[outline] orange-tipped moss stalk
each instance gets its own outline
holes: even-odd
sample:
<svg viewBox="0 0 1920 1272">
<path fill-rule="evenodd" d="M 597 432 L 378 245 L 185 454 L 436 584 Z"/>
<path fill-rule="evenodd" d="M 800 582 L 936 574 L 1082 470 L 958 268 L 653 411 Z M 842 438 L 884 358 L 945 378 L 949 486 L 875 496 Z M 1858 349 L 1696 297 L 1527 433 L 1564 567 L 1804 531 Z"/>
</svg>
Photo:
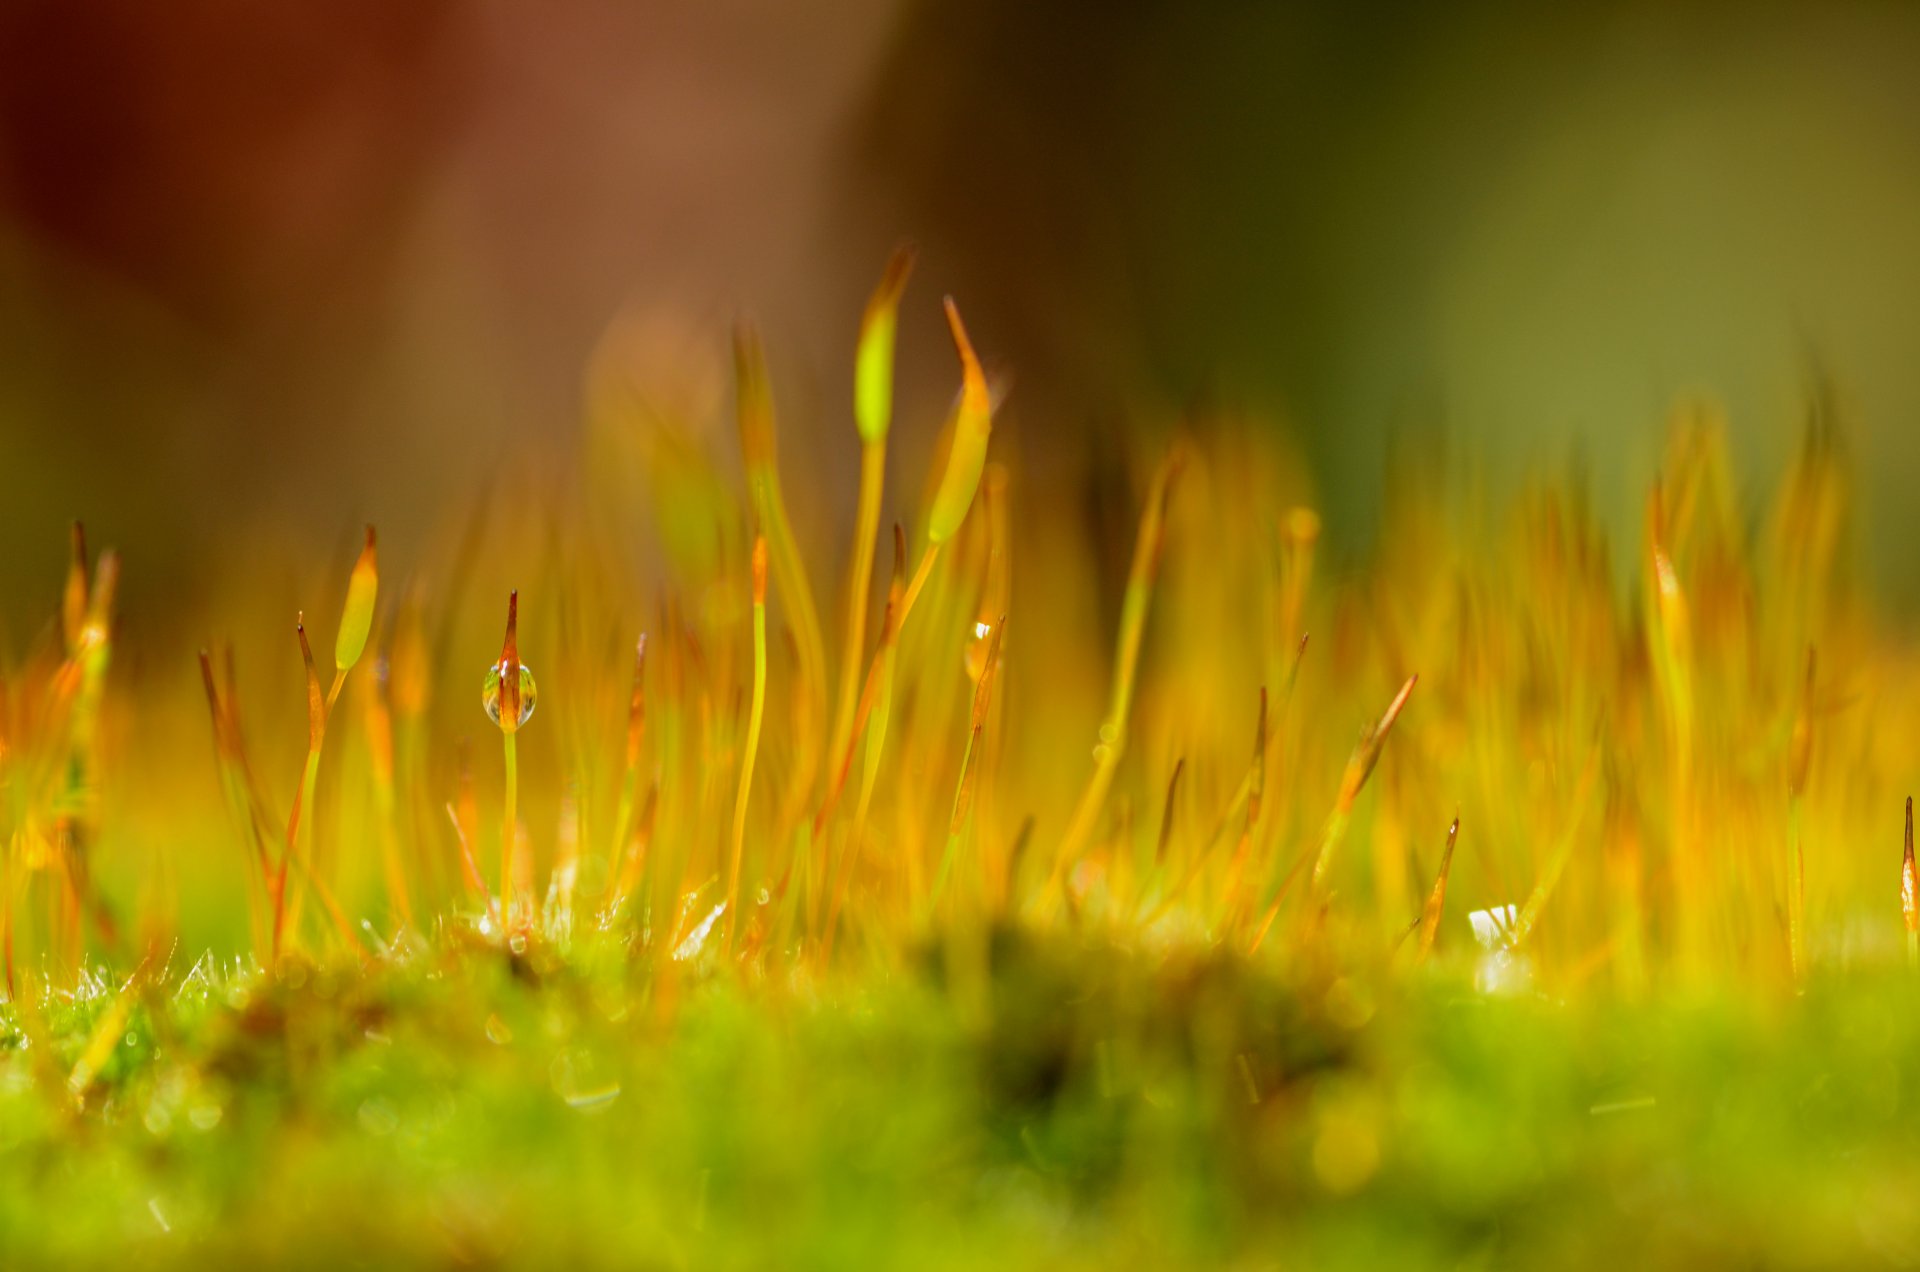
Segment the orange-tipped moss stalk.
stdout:
<svg viewBox="0 0 1920 1272">
<path fill-rule="evenodd" d="M 1914 837 L 1913 800 L 1910 795 L 1906 801 L 1903 859 L 1901 873 L 1901 903 L 1905 933 L 1908 965 L 1910 969 L 1920 969 L 1920 873 L 1917 874 Z"/>
<path fill-rule="evenodd" d="M 756 333 L 743 323 L 735 332 L 735 357 L 738 420 L 744 466 L 753 513 L 771 559 L 772 574 L 788 612 L 798 646 L 801 678 L 809 700 L 808 719 L 821 721 L 827 696 L 824 643 L 812 589 L 787 513 L 778 472 L 776 419 L 762 348 Z M 808 789 L 818 768 L 818 735 L 797 738 L 800 771 L 795 784 Z"/>
<path fill-rule="evenodd" d="M 855 367 L 855 422 L 861 441 L 861 467 L 838 696 L 828 755 L 836 758 L 844 752 L 851 732 L 865 658 L 865 636 L 874 561 L 880 529 L 887 439 L 891 424 L 898 307 L 915 260 L 912 248 L 904 246 L 895 250 L 863 316 Z"/>
<path fill-rule="evenodd" d="M 765 535 L 756 535 L 751 557 L 753 612 L 753 679 L 749 718 L 733 815 L 731 849 L 728 873 L 725 950 L 730 954 L 734 950 L 739 928 L 738 916 L 740 885 L 748 808 L 765 707 L 767 670 L 766 594 L 767 587 L 768 551 Z"/>
<path fill-rule="evenodd" d="M 1354 804 L 1378 761 L 1389 733 L 1405 706 L 1418 680 L 1417 673 L 1405 681 L 1377 723 L 1365 728 L 1345 767 L 1335 805 L 1325 828 L 1311 874 L 1310 887 L 1315 901 L 1322 904 L 1328 899 L 1330 873 L 1348 829 Z"/>
<path fill-rule="evenodd" d="M 1125 749 L 1127 728 L 1145 630 L 1164 544 L 1166 511 L 1173 485 L 1185 461 L 1184 447 L 1177 442 L 1158 466 L 1151 483 L 1138 531 L 1122 608 L 1108 711 L 1100 727 L 1094 753 L 1095 769 L 1078 802 L 1054 860 L 1046 895 L 1059 888 L 1090 838 Z"/>
<path fill-rule="evenodd" d="M 368 525 L 362 549 L 350 578 L 335 647 L 335 672 L 330 689 L 322 692 L 302 613 L 296 617 L 296 632 L 301 650 L 308 692 L 308 749 L 301 782 L 289 818 L 285 848 L 274 879 L 272 953 L 276 960 L 290 934 L 297 933 L 304 899 L 301 883 L 318 880 L 312 854 L 312 809 L 329 714 L 349 672 L 365 651 L 378 589 L 375 530 Z M 289 897 L 289 865 L 300 867 Z M 403 891 L 394 901 L 403 913 L 409 908 Z M 322 898 L 338 922 L 340 918 L 329 894 Z M 390 888 L 398 877 L 389 861 Z M 302 839 L 303 814 L 307 832 Z M 348 928 L 349 944 L 356 943 Z"/>
<path fill-rule="evenodd" d="M 117 555 L 111 550 L 102 552 L 88 588 L 83 530 L 75 523 L 75 558 L 68 580 L 66 601 L 70 605 L 75 594 L 87 597 L 78 611 L 80 621 L 68 631 L 69 652 L 58 688 L 71 700 L 70 794 L 82 808 L 90 802 L 94 748 L 101 701 L 111 657 L 111 625 L 119 568 Z"/>
<path fill-rule="evenodd" d="M 976 683 L 969 720 L 969 733 L 961 756 L 960 774 L 950 812 L 948 833 L 941 863 L 928 903 L 929 910 L 938 904 L 955 864 L 963 835 L 968 825 L 973 808 L 983 736 L 992 702 L 992 685 L 1007 618 L 1003 615 L 992 626 L 983 669 Z"/>
<path fill-rule="evenodd" d="M 1231 817 L 1256 798 L 1256 787 L 1264 787 L 1266 767 L 1272 762 L 1265 758 L 1268 750 L 1278 751 L 1277 745 L 1255 750 L 1256 767 L 1250 767 L 1236 791 L 1217 830 L 1208 837 L 1202 850 L 1189 865 L 1187 873 L 1159 902 L 1149 913 L 1154 917 L 1164 913 L 1184 891 L 1205 863 L 1206 855 L 1223 834 Z M 1249 954 L 1257 952 L 1278 915 L 1292 882 L 1305 867 L 1307 859 L 1301 855 L 1283 872 L 1276 869 L 1266 891 L 1270 898 L 1263 916 L 1254 928 L 1248 947 Z M 1280 704 L 1279 720 L 1266 737 L 1276 742 L 1284 728 L 1309 638 L 1303 633 L 1295 651 Z"/>
<path fill-rule="evenodd" d="M 905 537 L 897 522 L 893 528 L 893 568 L 874 667 L 857 712 L 854 739 L 864 740 L 862 776 L 850 838 L 834 876 L 823 944 L 824 955 L 830 957 L 840 912 L 852 873 L 858 868 L 881 756 L 889 729 L 899 615 L 905 587 Z M 837 773 L 826 803 L 815 822 L 818 836 L 848 775 L 844 768 Z"/>
<path fill-rule="evenodd" d="M 308 747 L 302 778 L 290 813 L 284 850 L 276 874 L 274 893 L 275 914 L 272 937 L 272 954 L 277 961 L 290 935 L 297 933 L 303 900 L 300 884 L 309 876 L 311 834 L 310 817 L 303 823 L 303 812 L 312 808 L 327 723 L 326 703 L 304 626 L 304 614 L 296 617 L 296 633 L 303 661 L 308 703 Z M 297 862 L 301 868 L 289 893 L 289 870 Z"/>
<path fill-rule="evenodd" d="M 243 834 L 259 866 L 260 883 L 257 951 L 264 963 L 273 953 L 271 931 L 276 921 L 290 859 L 283 845 L 277 860 L 269 845 L 280 833 L 266 797 L 257 781 L 247 752 L 235 680 L 232 651 L 229 647 L 222 661 L 224 674 L 216 679 L 212 655 L 204 653 L 201 660 L 203 681 L 213 719 L 217 752 L 223 749 L 230 780 L 234 787 Z"/>
<path fill-rule="evenodd" d="M 506 629 L 500 658 L 488 671 L 483 684 L 482 708 L 503 733 L 504 795 L 502 834 L 501 905 L 503 922 L 509 932 L 524 932 L 531 924 L 531 898 L 521 897 L 524 870 L 516 858 L 519 840 L 517 734 L 534 712 L 536 691 L 531 671 L 520 662 L 517 641 L 517 589 L 510 592 Z"/>
<path fill-rule="evenodd" d="M 109 945 L 117 944 L 117 930 L 104 900 L 91 886 L 90 852 L 97 811 L 97 724 L 111 650 L 111 611 L 118 567 L 113 553 L 102 553 L 97 574 L 90 575 L 84 529 L 77 520 L 72 527 L 70 563 L 62 600 L 62 621 L 66 652 L 51 685 L 50 716 L 65 719 L 66 745 L 49 749 L 40 759 L 59 770 L 59 792 L 51 813 L 50 835 L 32 835 L 48 844 L 64 888 L 48 894 L 48 941 L 70 971 L 79 971 L 84 945 L 83 912 L 90 911 L 102 936 Z"/>
<path fill-rule="evenodd" d="M 1448 880 L 1461 820 L 1457 813 L 1449 828 L 1434 886 L 1428 897 L 1418 924 L 1415 964 L 1423 963 L 1429 957 L 1436 940 L 1443 911 Z"/>
<path fill-rule="evenodd" d="M 62 863 L 67 876 L 72 960 L 77 965 L 83 933 L 78 914 L 84 906 L 107 945 L 118 945 L 118 929 L 105 897 L 92 887 L 90 853 L 98 814 L 99 758 L 98 737 L 101 708 L 112 651 L 111 630 L 119 567 L 117 555 L 110 550 L 101 553 L 84 613 L 66 668 L 72 674 L 66 790 L 57 822 L 63 848 Z M 85 543 L 76 522 L 75 549 L 83 578 Z"/>
<path fill-rule="evenodd" d="M 212 724 L 217 764 L 223 792 L 249 864 L 250 886 L 248 890 L 250 930 L 255 955 L 263 960 L 269 955 L 270 893 L 273 886 L 273 867 L 256 819 L 252 815 L 227 707 L 221 700 L 210 651 L 203 648 L 199 654 L 199 663 Z"/>
</svg>

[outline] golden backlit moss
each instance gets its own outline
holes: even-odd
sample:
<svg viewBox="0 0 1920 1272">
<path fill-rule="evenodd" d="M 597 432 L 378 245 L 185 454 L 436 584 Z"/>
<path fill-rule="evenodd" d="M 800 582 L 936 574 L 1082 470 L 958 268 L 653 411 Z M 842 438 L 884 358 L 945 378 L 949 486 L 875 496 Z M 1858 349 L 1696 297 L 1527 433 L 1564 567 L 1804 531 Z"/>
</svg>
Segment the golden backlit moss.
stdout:
<svg viewBox="0 0 1920 1272">
<path fill-rule="evenodd" d="M 1884 957 L 1914 932 L 1913 881 L 1889 834 L 1920 745 L 1898 722 L 1920 699 L 1912 656 L 1849 582 L 1847 482 L 1830 412 L 1818 412 L 1758 531 L 1750 526 L 1717 411 L 1693 402 L 1676 408 L 1639 543 L 1611 552 L 1577 483 L 1539 479 L 1504 509 L 1455 497 L 1437 469 L 1394 479 L 1374 554 L 1341 551 L 1270 437 L 1225 421 L 1196 420 L 1170 445 L 1137 448 L 1131 563 L 1108 570 L 1067 501 L 1030 491 L 1017 431 L 994 430 L 990 389 L 956 305 L 944 307 L 962 378 L 945 453 L 924 508 L 893 507 L 894 570 L 875 639 L 866 634 L 892 399 L 893 340 L 912 256 L 890 262 L 851 351 L 861 478 L 837 669 L 827 667 L 807 560 L 783 499 L 767 360 L 750 327 L 735 333 L 736 415 L 746 489 L 732 493 L 715 421 L 619 416 L 612 405 L 626 374 L 611 343 L 594 366 L 596 427 L 671 432 L 626 453 L 670 455 L 677 502 L 664 575 L 552 485 L 491 503 L 462 542 L 542 543 L 527 616 L 510 600 L 507 639 L 482 696 L 505 741 L 501 769 L 470 758 L 471 679 L 446 653 L 480 625 L 459 568 L 406 561 L 401 603 L 382 612 L 372 530 L 348 580 L 329 689 L 298 626 L 303 671 L 277 682 L 306 696 L 304 731 L 287 727 L 285 700 L 250 722 L 228 650 L 202 655 L 194 691 L 212 717 L 212 754 L 147 757 L 166 782 L 125 794 L 115 748 L 132 718 L 164 728 L 182 707 L 164 680 L 110 678 L 116 559 L 91 563 L 77 527 L 58 612 L 60 641 L 7 665 L 0 731 L 8 968 L 71 979 L 92 954 L 135 967 L 138 936 L 170 931 L 172 885 L 106 886 L 133 858 L 114 836 L 141 811 L 178 821 L 151 873 L 227 871 L 212 892 L 257 960 L 387 956 L 450 924 L 489 940 L 543 941 L 620 940 L 677 964 L 821 970 L 892 958 L 928 933 L 1014 922 L 1103 933 L 1127 943 L 1223 945 L 1286 966 L 1470 966 L 1493 954 L 1534 983 L 1645 988 L 1711 978 L 1802 985 L 1822 967 Z M 521 630 L 538 631 L 552 727 L 516 743 L 534 696 L 516 647 Z M 242 854 L 214 859 L 197 818 L 224 813 Z M 836 457 L 804 455 L 795 474 L 812 485 Z M 665 400 L 719 413 L 716 395 L 665 393 Z M 185 796 L 198 782 L 221 797 L 207 814 Z"/>
</svg>

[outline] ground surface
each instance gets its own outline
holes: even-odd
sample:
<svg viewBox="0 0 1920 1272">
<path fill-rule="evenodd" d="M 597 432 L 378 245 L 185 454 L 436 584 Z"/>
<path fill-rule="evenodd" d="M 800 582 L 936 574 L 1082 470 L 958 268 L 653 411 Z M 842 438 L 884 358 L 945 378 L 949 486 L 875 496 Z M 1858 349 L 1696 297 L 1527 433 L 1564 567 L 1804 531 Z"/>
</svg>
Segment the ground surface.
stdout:
<svg viewBox="0 0 1920 1272">
<path fill-rule="evenodd" d="M 1815 983 L 1803 998 L 1670 1000 L 1633 1006 L 1477 995 L 1466 975 L 1290 981 L 1215 957 L 1143 958 L 1108 948 L 998 935 L 987 981 L 953 977 L 946 953 L 850 984 L 749 985 L 656 974 L 611 948 L 560 957 L 447 946 L 369 975 L 297 969 L 268 982 L 199 970 L 158 993 L 118 998 L 114 988 L 31 1020 L 0 1017 L 0 1264 L 213 1265 L 260 1261 L 332 1266 L 950 1267 L 1905 1266 L 1920 1250 L 1920 988 L 1905 976 Z M 91 1042 L 112 1037 L 110 1056 L 91 1079 L 75 1073 Z"/>
</svg>

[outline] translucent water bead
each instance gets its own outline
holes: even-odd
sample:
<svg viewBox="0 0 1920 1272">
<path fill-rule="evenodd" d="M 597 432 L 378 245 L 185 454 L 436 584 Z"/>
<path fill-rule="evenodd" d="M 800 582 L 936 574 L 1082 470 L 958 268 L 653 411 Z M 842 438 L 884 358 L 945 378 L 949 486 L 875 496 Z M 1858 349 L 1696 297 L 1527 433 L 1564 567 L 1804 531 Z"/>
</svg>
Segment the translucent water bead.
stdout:
<svg viewBox="0 0 1920 1272">
<path fill-rule="evenodd" d="M 496 725 L 500 724 L 502 673 L 506 663 L 498 663 L 488 668 L 483 684 L 482 703 L 487 716 Z M 533 713 L 536 705 L 536 687 L 533 675 L 527 667 L 516 664 L 518 668 L 518 679 L 520 703 L 515 728 L 525 725 Z"/>
</svg>

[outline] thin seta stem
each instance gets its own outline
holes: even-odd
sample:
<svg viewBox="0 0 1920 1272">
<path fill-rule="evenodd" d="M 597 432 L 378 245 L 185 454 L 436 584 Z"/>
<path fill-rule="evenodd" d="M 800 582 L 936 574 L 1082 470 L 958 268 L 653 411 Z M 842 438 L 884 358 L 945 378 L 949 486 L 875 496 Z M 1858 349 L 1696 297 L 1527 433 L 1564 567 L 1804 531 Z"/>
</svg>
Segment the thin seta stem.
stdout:
<svg viewBox="0 0 1920 1272">
<path fill-rule="evenodd" d="M 1310 878 L 1311 892 L 1316 903 L 1324 904 L 1330 894 L 1330 873 L 1346 834 L 1355 802 L 1378 761 L 1387 737 L 1406 704 L 1418 680 L 1417 673 L 1404 682 L 1377 723 L 1366 727 L 1347 763 L 1335 805 L 1325 828 Z"/>
<path fill-rule="evenodd" d="M 776 416 L 762 347 L 755 329 L 743 322 L 734 332 L 738 427 L 748 490 L 764 555 L 770 556 L 772 571 L 795 633 L 801 679 L 807 705 L 807 719 L 815 723 L 798 737 L 796 789 L 811 793 L 820 760 L 818 723 L 824 719 L 827 695 L 825 646 L 811 585 L 787 511 L 778 471 Z"/>
<path fill-rule="evenodd" d="M 748 727 L 733 815 L 731 853 L 729 866 L 724 949 L 729 955 L 734 951 L 738 930 L 738 907 L 746 825 L 753 776 L 764 715 L 767 673 L 767 626 L 766 622 L 767 542 L 764 534 L 756 533 L 751 557 L 753 610 L 753 683 Z"/>
<path fill-rule="evenodd" d="M 991 691 L 1007 617 L 1001 614 L 992 627 L 984 665 L 975 689 L 970 716 L 968 737 L 962 753 L 959 777 L 949 817 L 948 832 L 942 859 L 927 905 L 929 915 L 937 907 L 956 862 L 961 842 L 970 820 L 975 798 L 983 736 L 991 703 Z"/>
<path fill-rule="evenodd" d="M 931 574 L 942 546 L 956 533 L 964 521 L 980 485 L 991 433 L 993 402 L 986 378 L 954 301 L 948 296 L 943 304 L 963 375 L 961 392 L 952 421 L 951 440 L 938 487 L 928 515 L 926 547 L 912 581 L 895 605 L 890 597 L 888 622 L 896 642 L 912 606 Z M 832 760 L 828 788 L 815 821 L 816 839 L 840 797 L 872 705 L 880 693 L 887 651 L 884 643 L 871 665 L 846 745 Z M 878 764 L 878 749 L 869 751 L 868 765 Z M 896 556 L 904 542 L 896 529 Z"/>
<path fill-rule="evenodd" d="M 881 522 L 887 438 L 891 425 L 895 343 L 898 307 L 916 258 L 910 245 L 895 250 L 863 316 L 856 357 L 855 420 L 862 444 L 858 502 L 847 597 L 847 608 L 837 704 L 828 755 L 836 758 L 845 750 L 852 730 L 865 655 L 865 637 L 874 562 Z"/>
<path fill-rule="evenodd" d="M 1069 872 L 1090 838 L 1125 749 L 1127 728 L 1145 630 L 1164 545 L 1166 510 L 1174 483 L 1185 462 L 1184 446 L 1176 441 L 1155 472 L 1139 526 L 1122 609 L 1108 711 L 1099 729 L 1098 742 L 1094 749 L 1095 769 L 1079 800 L 1057 853 L 1040 902 L 1045 905 L 1065 884 Z"/>
<path fill-rule="evenodd" d="M 523 935 L 532 926 L 532 898 L 521 898 L 523 865 L 518 859 L 519 846 L 517 733 L 533 712 L 532 678 L 520 660 L 517 641 L 517 589 L 510 592 L 507 620 L 501 656 L 489 673 L 483 701 L 503 734 L 503 807 L 501 873 L 501 919 L 508 933 Z"/>
<path fill-rule="evenodd" d="M 1443 913 L 1449 875 L 1460 826 L 1460 818 L 1457 812 L 1448 830 L 1445 844 L 1433 887 L 1427 899 L 1417 926 L 1418 937 L 1415 953 L 1415 964 L 1424 963 L 1434 947 Z"/>
<path fill-rule="evenodd" d="M 831 894 L 822 947 L 823 960 L 830 960 L 839 916 L 851 875 L 858 866 L 879 765 L 890 722 L 894 659 L 899 627 L 898 618 L 904 593 L 905 537 L 898 523 L 893 526 L 894 563 L 874 671 L 861 698 L 852 739 L 865 741 L 862 777 L 850 838 L 832 875 Z M 815 837 L 819 837 L 848 776 L 852 755 L 850 749 L 842 768 L 836 772 L 829 796 L 815 822 Z"/>
<path fill-rule="evenodd" d="M 336 637 L 335 672 L 330 689 L 323 693 L 301 613 L 296 616 L 296 633 L 301 650 L 308 696 L 308 747 L 302 779 L 289 816 L 284 852 L 269 886 L 274 912 L 270 953 L 276 962 L 289 936 L 298 932 L 304 901 L 304 884 L 310 883 L 351 948 L 360 945 L 314 864 L 312 817 L 318 777 L 329 715 L 350 671 L 363 653 L 370 633 L 378 589 L 376 530 L 368 525 L 360 553 L 351 574 Z M 300 868 L 289 897 L 289 868 L 294 864 Z M 395 898 L 404 907 L 404 897 Z"/>
<path fill-rule="evenodd" d="M 297 885 L 305 880 L 310 870 L 311 825 L 302 839 L 303 811 L 312 809 L 327 721 L 327 710 L 304 625 L 304 614 L 296 617 L 296 633 L 304 664 L 308 703 L 308 747 L 302 779 L 291 808 L 282 857 L 275 875 L 272 955 L 277 962 L 290 931 L 297 932 L 304 896 Z M 288 888 L 289 866 L 297 861 L 302 869 L 290 898 Z"/>
</svg>

